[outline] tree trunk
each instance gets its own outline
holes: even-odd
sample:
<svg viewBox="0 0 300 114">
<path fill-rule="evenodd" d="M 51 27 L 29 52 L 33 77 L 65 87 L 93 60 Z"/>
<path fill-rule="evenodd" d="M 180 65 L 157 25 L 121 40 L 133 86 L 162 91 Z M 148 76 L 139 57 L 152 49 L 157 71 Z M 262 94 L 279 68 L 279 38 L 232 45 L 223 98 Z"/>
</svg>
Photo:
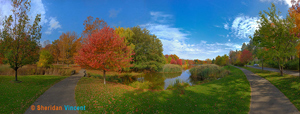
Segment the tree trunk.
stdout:
<svg viewBox="0 0 300 114">
<path fill-rule="evenodd" d="M 104 86 L 106 84 L 106 80 L 104 79 L 106 79 L 105 72 L 107 71 L 103 70 L 104 82 Z"/>
<path fill-rule="evenodd" d="M 300 77 L 300 55 L 299 58 L 299 68 L 298 66 L 299 74 L 299 79 Z"/>
<path fill-rule="evenodd" d="M 283 67 L 281 65 L 281 70 L 280 73 L 281 71 L 281 76 L 283 76 Z"/>
<path fill-rule="evenodd" d="M 264 67 L 263 66 L 263 58 L 262 61 L 262 72 Z"/>
<path fill-rule="evenodd" d="M 283 70 L 280 64 L 280 61 L 278 61 L 280 73 L 281 76 L 283 76 Z"/>
<path fill-rule="evenodd" d="M 19 81 L 17 79 L 17 72 L 18 68 L 17 67 L 13 70 L 15 70 L 15 81 Z"/>
</svg>

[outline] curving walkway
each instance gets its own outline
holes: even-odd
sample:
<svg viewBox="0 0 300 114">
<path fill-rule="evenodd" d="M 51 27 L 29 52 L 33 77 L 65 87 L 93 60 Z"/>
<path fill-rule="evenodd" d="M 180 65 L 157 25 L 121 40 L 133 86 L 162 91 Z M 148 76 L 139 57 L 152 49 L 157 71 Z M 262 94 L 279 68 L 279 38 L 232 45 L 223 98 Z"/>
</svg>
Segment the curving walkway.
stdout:
<svg viewBox="0 0 300 114">
<path fill-rule="evenodd" d="M 75 106 L 76 106 L 75 93 L 75 88 L 79 79 L 82 77 L 83 77 L 83 73 L 84 69 L 80 70 L 78 74 L 73 75 L 57 83 L 50 88 L 37 99 L 32 105 L 34 105 L 34 110 L 30 109 L 32 108 L 31 106 L 26 110 L 25 114 L 41 114 L 39 113 L 46 114 L 76 114 L 79 112 L 75 110 L 65 110 L 65 109 L 64 105 Z M 47 106 L 57 106 L 61 106 L 62 108 L 62 110 L 51 110 L 50 108 L 46 110 L 41 110 L 41 106 L 39 111 L 38 109 L 38 105 Z"/>
<path fill-rule="evenodd" d="M 295 71 L 289 70 L 284 69 L 283 72 L 285 74 L 287 74 L 295 76 L 299 76 L 299 72 Z M 275 68 L 272 68 L 264 67 L 264 70 L 275 72 L 279 72 L 280 74 L 280 70 Z M 257 67 L 248 65 L 247 67 L 255 68 L 258 69 L 262 69 L 262 67 Z"/>
<path fill-rule="evenodd" d="M 246 76 L 250 84 L 251 88 L 251 95 L 250 110 L 249 114 L 300 114 L 300 113 L 297 109 L 281 91 L 279 90 L 267 80 L 255 74 L 248 70 L 238 67 L 236 67 L 242 70 Z"/>
</svg>

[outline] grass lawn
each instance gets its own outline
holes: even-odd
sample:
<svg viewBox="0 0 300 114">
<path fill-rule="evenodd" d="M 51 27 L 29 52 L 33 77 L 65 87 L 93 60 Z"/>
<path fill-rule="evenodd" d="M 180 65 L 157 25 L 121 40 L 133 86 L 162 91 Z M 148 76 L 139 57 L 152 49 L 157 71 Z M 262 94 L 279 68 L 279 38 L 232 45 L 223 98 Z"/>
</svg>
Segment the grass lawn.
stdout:
<svg viewBox="0 0 300 114">
<path fill-rule="evenodd" d="M 40 75 L 37 75 L 33 76 L 18 76 L 18 80 L 23 81 L 20 83 L 14 83 L 15 76 L 0 76 L 0 113 L 3 114 L 13 113 L 18 114 L 24 113 L 31 104 L 42 94 L 49 88 L 54 84 L 67 77 L 68 76 L 50 76 L 44 75 L 38 76 Z"/>
<path fill-rule="evenodd" d="M 283 75 L 285 76 L 280 76 L 280 74 L 276 72 L 267 71 L 263 71 L 260 69 L 251 68 L 247 67 L 242 67 L 244 68 L 251 71 L 251 72 L 255 73 L 260 76 L 266 79 L 280 90 L 295 106 L 299 111 L 300 109 L 300 78 L 297 76 L 293 76 L 285 74 Z"/>
<path fill-rule="evenodd" d="M 101 113 L 105 112 L 112 113 L 188 113 L 248 113 L 250 104 L 250 85 L 242 71 L 234 67 L 230 67 L 231 74 L 228 76 L 219 80 L 212 81 L 204 84 L 193 86 L 188 87 L 184 89 L 184 94 L 177 90 L 165 90 L 161 91 L 141 90 L 135 89 L 129 86 L 121 84 L 109 82 L 105 85 L 103 85 L 103 80 L 98 78 L 88 78 L 84 77 L 80 79 L 76 87 L 75 92 L 76 97 L 75 98 L 78 106 L 86 106 L 86 111 L 79 111 L 82 113 Z"/>
</svg>

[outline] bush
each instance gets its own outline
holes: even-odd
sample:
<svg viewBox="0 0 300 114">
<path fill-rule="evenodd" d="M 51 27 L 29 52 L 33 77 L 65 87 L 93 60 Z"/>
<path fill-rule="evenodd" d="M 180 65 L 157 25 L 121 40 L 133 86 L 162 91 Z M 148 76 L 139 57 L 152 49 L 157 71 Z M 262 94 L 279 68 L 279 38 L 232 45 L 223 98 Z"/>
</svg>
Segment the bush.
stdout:
<svg viewBox="0 0 300 114">
<path fill-rule="evenodd" d="M 289 61 L 284 65 L 286 69 L 294 70 L 298 70 L 299 68 L 299 59 L 295 59 L 297 60 L 291 60 Z"/>
<path fill-rule="evenodd" d="M 175 73 L 182 72 L 182 70 L 183 70 L 181 66 L 176 64 L 165 64 L 161 70 L 160 72 L 167 73 Z"/>
<path fill-rule="evenodd" d="M 202 65 L 194 67 L 189 70 L 191 74 L 191 78 L 197 79 L 199 80 L 214 79 L 221 78 L 229 74 L 229 71 L 223 68 L 213 64 L 205 64 L 207 65 Z"/>
</svg>

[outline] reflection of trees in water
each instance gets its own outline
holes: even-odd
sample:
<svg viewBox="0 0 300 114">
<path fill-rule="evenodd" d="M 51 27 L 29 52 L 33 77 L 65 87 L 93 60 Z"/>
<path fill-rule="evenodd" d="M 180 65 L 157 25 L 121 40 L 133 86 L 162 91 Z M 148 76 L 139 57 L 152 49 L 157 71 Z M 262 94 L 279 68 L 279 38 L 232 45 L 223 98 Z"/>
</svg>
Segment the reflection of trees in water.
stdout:
<svg viewBox="0 0 300 114">
<path fill-rule="evenodd" d="M 161 75 L 163 74 L 157 73 L 148 73 L 146 74 L 145 74 L 137 79 L 139 80 L 137 81 L 145 82 L 143 81 L 148 81 L 152 83 L 152 87 L 160 86 L 163 87 L 165 83 L 164 80 L 167 79 L 163 76 Z"/>
<path fill-rule="evenodd" d="M 180 76 L 181 76 L 182 73 L 162 73 L 165 78 L 167 79 L 174 78 Z"/>
<path fill-rule="evenodd" d="M 190 83 L 194 84 L 193 85 L 197 83 L 199 80 L 200 82 L 200 79 L 196 77 L 190 76 L 189 79 Z"/>
</svg>

